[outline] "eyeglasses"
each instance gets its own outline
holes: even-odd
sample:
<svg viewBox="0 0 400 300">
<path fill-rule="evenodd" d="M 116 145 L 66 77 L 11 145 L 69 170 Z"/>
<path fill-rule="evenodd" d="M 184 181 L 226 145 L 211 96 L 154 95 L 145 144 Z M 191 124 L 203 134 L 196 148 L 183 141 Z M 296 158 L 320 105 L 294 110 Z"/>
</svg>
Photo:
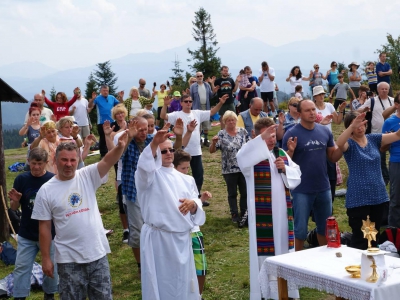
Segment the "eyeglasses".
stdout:
<svg viewBox="0 0 400 300">
<path fill-rule="evenodd" d="M 196 75 L 197 78 L 202 78 L 204 76 L 202 75 Z"/>
<path fill-rule="evenodd" d="M 194 101 L 190 100 L 185 100 L 182 102 L 187 103 L 192 103 Z"/>
<path fill-rule="evenodd" d="M 144 84 L 140 83 L 140 86 L 145 86 L 145 82 Z"/>
<path fill-rule="evenodd" d="M 166 154 L 167 152 L 172 153 L 176 152 L 175 151 L 175 149 L 173 148 L 167 148 L 169 149 L 165 149 L 160 151 L 162 155 L 163 154 Z"/>
<path fill-rule="evenodd" d="M 290 104 L 291 106 L 296 107 L 298 106 L 298 103 L 294 103 Z"/>
</svg>

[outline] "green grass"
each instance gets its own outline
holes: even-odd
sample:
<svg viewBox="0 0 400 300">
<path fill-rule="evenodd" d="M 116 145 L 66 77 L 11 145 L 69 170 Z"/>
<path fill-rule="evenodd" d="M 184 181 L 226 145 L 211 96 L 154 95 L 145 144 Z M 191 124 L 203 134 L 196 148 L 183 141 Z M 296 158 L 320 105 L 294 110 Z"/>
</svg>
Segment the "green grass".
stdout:
<svg viewBox="0 0 400 300">
<path fill-rule="evenodd" d="M 211 154 L 203 147 L 203 161 L 205 172 L 203 190 L 209 190 L 213 195 L 210 206 L 205 208 L 207 216 L 206 224 L 202 226 L 209 268 L 203 298 L 209 300 L 236 299 L 240 300 L 249 298 L 248 229 L 246 228 L 240 229 L 231 222 L 227 200 L 226 186 L 221 174 L 220 153 Z M 140 281 L 137 272 L 137 267 L 130 247 L 122 243 L 122 230 L 119 218 L 118 206 L 115 202 L 116 193 L 114 187 L 114 171 L 111 169 L 108 183 L 100 187 L 97 192 L 97 197 L 105 228 L 114 229 L 114 234 L 109 237 L 109 241 L 112 252 L 108 257 L 110 262 L 114 299 L 141 299 Z M 344 203 L 344 198 L 336 198 L 334 206 L 335 213 L 342 231 L 349 231 Z M 6 167 L 17 161 L 24 161 L 26 153 L 26 149 L 14 149 L 5 151 Z M 300 289 L 301 299 L 333 299 L 331 295 L 319 291 L 308 289 Z M 18 173 L 12 173 L 6 170 L 7 184 L 7 191 L 11 188 L 14 180 Z M 0 279 L 13 271 L 13 266 L 6 267 L 0 262 Z M 42 299 L 43 295 L 41 291 L 33 291 L 29 299 Z M 332 125 L 336 138 L 341 131 L 343 126 Z M 343 175 L 347 177 L 347 168 L 342 158 L 340 162 Z M 219 131 L 220 127 L 213 127 L 209 134 L 209 139 Z M 87 163 L 93 163 L 97 161 L 99 156 L 88 157 Z M 36 258 L 40 264 L 40 253 Z M 316 227 L 310 221 L 310 228 Z"/>
</svg>

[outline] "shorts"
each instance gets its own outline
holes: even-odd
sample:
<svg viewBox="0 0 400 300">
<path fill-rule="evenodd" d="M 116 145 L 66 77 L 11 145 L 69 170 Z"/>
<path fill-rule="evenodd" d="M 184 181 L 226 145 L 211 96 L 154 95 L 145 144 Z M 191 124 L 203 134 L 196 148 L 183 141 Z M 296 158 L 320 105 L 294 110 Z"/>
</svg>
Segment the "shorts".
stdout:
<svg viewBox="0 0 400 300">
<path fill-rule="evenodd" d="M 273 91 L 269 92 L 261 92 L 261 97 L 264 102 L 273 102 Z"/>
<path fill-rule="evenodd" d="M 79 126 L 80 130 L 80 134 L 82 138 L 86 138 L 90 133 L 90 129 L 89 125 L 85 125 L 87 126 Z"/>
<path fill-rule="evenodd" d="M 160 116 L 162 108 L 161 106 L 157 108 L 157 120 L 160 120 L 161 119 Z"/>
<path fill-rule="evenodd" d="M 142 217 L 140 207 L 138 201 L 134 202 L 124 199 L 125 206 L 125 210 L 127 215 L 129 231 L 128 245 L 133 248 L 140 248 L 140 233 L 144 222 Z"/>
<path fill-rule="evenodd" d="M 192 239 L 192 247 L 194 256 L 196 272 L 197 276 L 205 276 L 208 268 L 205 252 L 203 240 L 203 236 L 202 232 L 198 231 L 199 232 L 195 232 L 191 233 Z"/>
<path fill-rule="evenodd" d="M 293 203 L 294 225 L 294 234 L 296 239 L 304 240 L 307 238 L 308 226 L 308 222 L 311 211 L 313 211 L 315 220 L 317 227 L 317 233 L 321 235 L 325 236 L 325 230 L 326 220 L 332 213 L 332 197 L 330 189 L 328 189 L 325 191 L 313 193 L 298 193 L 292 191 Z"/>
<path fill-rule="evenodd" d="M 221 120 L 226 111 L 230 111 L 235 112 L 235 107 L 233 103 L 228 103 L 230 104 L 224 103 L 220 109 L 219 112 L 219 113 Z"/>
</svg>

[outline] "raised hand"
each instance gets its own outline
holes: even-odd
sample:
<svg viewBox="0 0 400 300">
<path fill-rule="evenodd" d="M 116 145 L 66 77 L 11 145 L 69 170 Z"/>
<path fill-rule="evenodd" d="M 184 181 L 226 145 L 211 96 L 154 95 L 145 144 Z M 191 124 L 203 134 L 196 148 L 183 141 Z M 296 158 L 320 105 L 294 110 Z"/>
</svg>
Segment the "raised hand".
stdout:
<svg viewBox="0 0 400 300">
<path fill-rule="evenodd" d="M 29 126 L 37 122 L 35 121 L 33 116 L 32 116 L 28 118 L 27 125 Z"/>
<path fill-rule="evenodd" d="M 42 94 L 44 97 L 46 93 L 44 89 L 42 89 Z"/>
<path fill-rule="evenodd" d="M 46 136 L 47 130 L 43 125 L 40 129 L 40 136 L 43 140 Z"/>
<path fill-rule="evenodd" d="M 365 115 L 367 114 L 363 113 L 362 113 L 360 114 L 352 121 L 351 126 L 352 128 L 356 129 L 360 127 L 361 126 L 363 126 L 369 121 L 365 120 Z"/>
<path fill-rule="evenodd" d="M 184 127 L 184 126 L 183 122 L 181 118 L 178 118 L 176 121 L 175 125 L 173 129 L 174 134 L 178 136 L 179 135 L 183 135 Z"/>
<path fill-rule="evenodd" d="M 275 136 L 276 134 L 276 130 L 278 126 L 276 123 L 275 125 L 273 125 L 269 127 L 261 133 L 261 136 L 264 141 L 266 141 L 271 137 Z"/>
<path fill-rule="evenodd" d="M 121 134 L 118 139 L 118 143 L 117 143 L 116 147 L 120 147 L 125 148 L 128 142 L 128 130 L 125 130 L 124 133 Z"/>
<path fill-rule="evenodd" d="M 75 125 L 72 127 L 72 131 L 71 135 L 73 138 L 77 138 L 78 133 L 79 135 L 80 130 L 79 126 Z"/>
<path fill-rule="evenodd" d="M 222 102 L 223 105 L 229 97 L 229 95 L 228 94 L 224 94 L 220 99 L 219 97 L 219 101 Z"/>
<path fill-rule="evenodd" d="M 172 98 L 170 96 L 166 96 L 164 99 L 164 105 L 170 106 L 169 105 L 171 104 Z"/>
<path fill-rule="evenodd" d="M 187 127 L 187 131 L 192 133 L 195 129 L 198 124 L 196 120 L 195 119 L 193 120 L 192 121 L 188 123 Z"/>
<path fill-rule="evenodd" d="M 169 122 L 165 122 L 162 129 L 161 130 L 169 131 L 171 124 Z"/>
<path fill-rule="evenodd" d="M 12 200 L 18 202 L 19 202 L 22 196 L 22 193 L 18 192 L 15 188 L 12 188 L 8 193 L 8 197 Z"/>
<path fill-rule="evenodd" d="M 293 152 L 294 152 L 297 145 L 297 137 L 290 137 L 287 142 L 287 145 L 288 151 Z"/>
<path fill-rule="evenodd" d="M 118 97 L 121 99 L 123 99 L 124 95 L 124 91 L 120 91 L 119 93 L 118 91 Z"/>
<path fill-rule="evenodd" d="M 241 81 L 241 75 L 240 74 L 236 77 L 236 81 Z"/>
<path fill-rule="evenodd" d="M 278 116 L 279 123 L 282 124 L 284 123 L 285 119 L 285 114 L 282 112 L 280 112 Z"/>
<path fill-rule="evenodd" d="M 138 121 L 136 120 L 131 120 L 128 125 L 128 135 L 130 139 L 132 139 L 137 135 L 138 131 Z"/>
<path fill-rule="evenodd" d="M 97 94 L 94 90 L 92 93 L 92 99 L 90 100 L 94 100 L 97 96 Z"/>
<path fill-rule="evenodd" d="M 86 147 L 90 147 L 93 143 L 97 141 L 96 137 L 92 134 L 90 134 L 86 137 L 84 145 Z"/>
<path fill-rule="evenodd" d="M 214 87 L 213 92 L 214 93 L 216 93 L 220 88 L 220 86 L 218 85 Z"/>
<path fill-rule="evenodd" d="M 321 126 L 322 125 L 327 125 L 331 123 L 333 118 L 333 115 L 331 114 L 326 116 L 320 121 Z"/>
<path fill-rule="evenodd" d="M 347 103 L 345 101 L 339 105 L 339 111 L 342 112 L 343 112 L 346 107 Z"/>
<path fill-rule="evenodd" d="M 168 131 L 164 130 L 159 130 L 161 131 L 157 131 L 153 138 L 152 143 L 153 144 L 158 147 L 158 145 L 162 143 L 167 140 L 167 139 L 169 135 Z"/>
<path fill-rule="evenodd" d="M 79 90 L 80 91 L 79 87 L 76 87 L 73 91 L 74 95 L 77 94 L 78 94 Z"/>
<path fill-rule="evenodd" d="M 111 124 L 109 120 L 105 120 L 107 121 L 104 121 L 103 126 L 103 130 L 105 135 L 110 135 L 113 131 L 115 127 L 115 124 L 112 128 L 111 125 Z"/>
</svg>

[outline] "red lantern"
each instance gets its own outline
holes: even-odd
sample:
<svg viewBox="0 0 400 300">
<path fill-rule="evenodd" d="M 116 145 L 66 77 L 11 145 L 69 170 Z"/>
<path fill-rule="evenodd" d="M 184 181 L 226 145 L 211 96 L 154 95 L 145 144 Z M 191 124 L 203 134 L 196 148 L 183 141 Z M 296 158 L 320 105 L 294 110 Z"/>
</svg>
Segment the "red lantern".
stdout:
<svg viewBox="0 0 400 300">
<path fill-rule="evenodd" d="M 340 237 L 340 233 L 337 221 L 336 221 L 335 217 L 332 216 L 327 218 L 326 225 L 326 231 L 327 247 L 334 248 L 339 248 L 341 245 Z"/>
</svg>

